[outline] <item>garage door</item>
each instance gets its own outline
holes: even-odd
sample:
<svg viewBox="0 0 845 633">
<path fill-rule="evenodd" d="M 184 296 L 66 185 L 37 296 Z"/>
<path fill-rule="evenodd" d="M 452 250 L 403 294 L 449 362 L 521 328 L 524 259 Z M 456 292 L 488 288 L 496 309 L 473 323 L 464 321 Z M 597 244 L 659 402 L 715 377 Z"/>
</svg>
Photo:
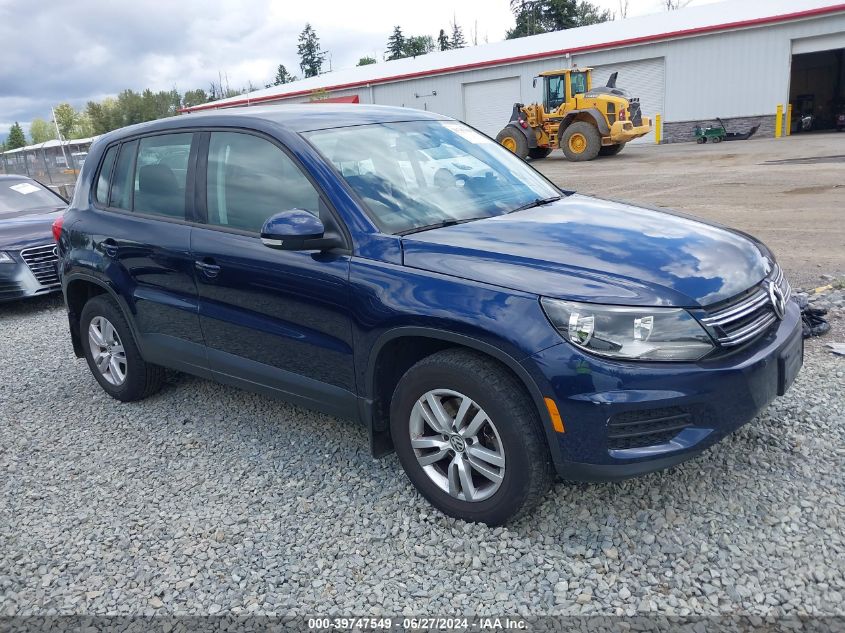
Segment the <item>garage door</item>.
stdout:
<svg viewBox="0 0 845 633">
<path fill-rule="evenodd" d="M 464 121 L 483 132 L 493 137 L 503 128 L 510 118 L 514 103 L 521 101 L 520 77 L 518 77 L 463 84 L 464 108 Z"/>
<path fill-rule="evenodd" d="M 625 89 L 631 97 L 639 97 L 643 114 L 653 120 L 656 113 L 664 113 L 665 77 L 665 71 L 664 58 L 651 59 L 594 67 L 592 80 L 593 86 L 605 85 L 612 72 L 618 71 L 617 87 Z M 654 136 L 652 132 L 633 142 L 654 142 Z"/>
</svg>

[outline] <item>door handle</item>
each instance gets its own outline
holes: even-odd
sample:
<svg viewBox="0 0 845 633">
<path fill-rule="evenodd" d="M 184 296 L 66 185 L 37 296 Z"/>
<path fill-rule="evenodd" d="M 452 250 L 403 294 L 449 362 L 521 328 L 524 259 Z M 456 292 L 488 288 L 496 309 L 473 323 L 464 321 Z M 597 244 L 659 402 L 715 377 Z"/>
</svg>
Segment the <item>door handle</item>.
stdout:
<svg viewBox="0 0 845 633">
<path fill-rule="evenodd" d="M 113 258 L 117 256 L 118 252 L 118 245 L 116 241 L 111 238 L 107 238 L 101 242 L 102 249 L 106 255 Z"/>
<path fill-rule="evenodd" d="M 215 278 L 219 274 L 220 270 L 220 266 L 209 261 L 200 260 L 196 260 L 194 264 L 196 269 L 203 273 L 206 277 L 211 278 Z"/>
</svg>

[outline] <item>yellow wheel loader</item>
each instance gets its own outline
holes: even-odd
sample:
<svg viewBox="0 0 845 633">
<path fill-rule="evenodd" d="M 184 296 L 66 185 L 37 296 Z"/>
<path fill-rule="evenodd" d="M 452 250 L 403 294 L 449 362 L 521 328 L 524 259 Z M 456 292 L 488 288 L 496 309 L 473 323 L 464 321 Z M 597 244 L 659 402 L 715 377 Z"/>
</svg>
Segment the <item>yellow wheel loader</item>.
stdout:
<svg viewBox="0 0 845 633">
<path fill-rule="evenodd" d="M 629 97 L 625 91 L 616 87 L 617 72 L 612 74 L 606 86 L 593 89 L 591 83 L 591 68 L 574 68 L 541 73 L 538 77 L 543 79 L 543 104 L 514 104 L 511 120 L 495 138 L 505 147 L 522 158 L 540 159 L 549 155 L 554 148 L 561 148 L 569 160 L 580 161 L 592 160 L 598 156 L 611 156 L 619 153 L 627 142 L 647 134 L 651 129 L 651 120 L 641 114 L 639 99 Z"/>
</svg>

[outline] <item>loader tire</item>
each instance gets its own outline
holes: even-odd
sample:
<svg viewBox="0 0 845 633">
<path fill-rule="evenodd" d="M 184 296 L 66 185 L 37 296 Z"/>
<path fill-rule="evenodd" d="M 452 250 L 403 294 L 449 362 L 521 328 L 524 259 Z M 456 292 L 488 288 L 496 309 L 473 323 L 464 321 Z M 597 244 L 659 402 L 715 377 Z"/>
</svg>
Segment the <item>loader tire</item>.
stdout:
<svg viewBox="0 0 845 633">
<path fill-rule="evenodd" d="M 607 146 L 602 146 L 599 152 L 599 156 L 605 157 L 609 156 L 613 156 L 621 152 L 625 145 L 625 143 L 616 144 Z"/>
<path fill-rule="evenodd" d="M 528 157 L 533 160 L 537 160 L 546 158 L 552 151 L 552 149 L 547 147 L 539 147 L 535 148 L 530 148 L 528 151 Z"/>
<path fill-rule="evenodd" d="M 499 132 L 495 140 L 519 157 L 525 159 L 529 153 L 528 142 L 524 134 L 513 126 L 509 125 Z"/>
<path fill-rule="evenodd" d="M 572 161 L 587 161 L 595 159 L 599 154 L 601 147 L 601 136 L 595 125 L 582 121 L 578 121 L 568 126 L 560 140 L 560 146 L 563 150 L 567 158 Z"/>
</svg>

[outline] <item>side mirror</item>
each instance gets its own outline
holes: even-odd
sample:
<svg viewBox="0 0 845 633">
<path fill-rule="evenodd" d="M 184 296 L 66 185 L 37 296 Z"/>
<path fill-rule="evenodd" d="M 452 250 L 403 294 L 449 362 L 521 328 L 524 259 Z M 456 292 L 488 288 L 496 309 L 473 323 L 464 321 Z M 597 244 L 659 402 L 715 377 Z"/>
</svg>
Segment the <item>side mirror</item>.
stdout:
<svg viewBox="0 0 845 633">
<path fill-rule="evenodd" d="M 343 246 L 343 241 L 336 235 L 327 235 L 322 221 L 312 213 L 301 209 L 292 209 L 272 215 L 264 224 L 261 231 L 261 239 L 263 244 L 271 248 L 283 250 L 327 250 Z"/>
<path fill-rule="evenodd" d="M 535 75 L 532 80 L 532 87 L 536 87 L 537 82 L 537 78 Z"/>
</svg>

